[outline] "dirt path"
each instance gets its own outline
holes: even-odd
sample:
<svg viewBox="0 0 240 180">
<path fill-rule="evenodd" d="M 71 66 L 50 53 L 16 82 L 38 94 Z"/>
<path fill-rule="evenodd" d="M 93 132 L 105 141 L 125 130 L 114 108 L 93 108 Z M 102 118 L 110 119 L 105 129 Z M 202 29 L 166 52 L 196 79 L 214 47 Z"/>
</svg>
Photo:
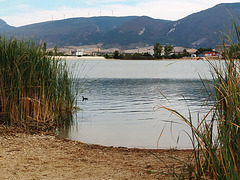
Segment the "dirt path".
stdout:
<svg viewBox="0 0 240 180">
<path fill-rule="evenodd" d="M 172 167 L 177 171 L 182 170 L 182 166 L 179 166 L 178 162 L 168 157 L 168 155 L 182 159 L 189 162 L 190 151 L 158 150 L 146 150 L 122 148 L 106 147 L 95 145 L 91 145 L 64 139 L 54 135 L 32 135 L 21 133 L 20 134 L 6 135 L 0 135 L 0 180 L 10 179 L 13 180 L 15 179 L 30 180 L 55 179 L 57 180 L 92 179 L 167 179 L 172 176 L 165 176 L 162 172 L 169 173 L 168 167 Z M 152 153 L 156 154 L 159 157 L 166 162 L 166 164 L 154 156 Z"/>
</svg>

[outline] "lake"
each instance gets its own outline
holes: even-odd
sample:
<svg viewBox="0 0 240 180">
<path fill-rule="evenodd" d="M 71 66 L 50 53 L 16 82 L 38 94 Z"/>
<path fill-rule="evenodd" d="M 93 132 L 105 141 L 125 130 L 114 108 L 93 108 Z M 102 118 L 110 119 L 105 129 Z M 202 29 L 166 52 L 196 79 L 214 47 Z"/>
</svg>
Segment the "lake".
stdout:
<svg viewBox="0 0 240 180">
<path fill-rule="evenodd" d="M 150 60 L 143 61 L 107 60 L 68 60 L 67 63 L 77 82 L 77 90 L 80 92 L 76 103 L 80 110 L 74 114 L 74 122 L 70 129 L 57 131 L 62 136 L 71 139 L 87 143 L 104 145 L 109 146 L 137 148 L 191 148 L 191 144 L 186 132 L 190 132 L 189 128 L 177 117 L 166 110 L 158 108 L 161 105 L 177 110 L 185 116 L 189 118 L 189 110 L 195 125 L 204 116 L 208 109 L 203 105 L 207 95 L 204 90 L 200 77 L 207 80 L 211 80 L 211 75 L 207 61 L 183 60 L 162 60 L 158 61 Z M 82 102 L 82 96 L 86 97 L 89 99 Z M 162 129 L 164 130 L 161 136 Z"/>
</svg>

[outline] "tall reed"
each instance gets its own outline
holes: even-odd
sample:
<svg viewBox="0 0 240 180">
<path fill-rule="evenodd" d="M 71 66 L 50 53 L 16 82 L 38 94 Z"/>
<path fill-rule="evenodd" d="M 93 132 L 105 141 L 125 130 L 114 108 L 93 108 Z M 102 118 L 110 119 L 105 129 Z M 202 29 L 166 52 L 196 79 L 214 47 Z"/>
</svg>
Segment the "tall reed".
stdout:
<svg viewBox="0 0 240 180">
<path fill-rule="evenodd" d="M 72 112 L 74 97 L 71 91 L 71 82 L 66 64 L 52 57 L 47 56 L 41 44 L 37 44 L 35 41 L 29 40 L 19 40 L 13 37 L 4 37 L 0 36 L 0 123 L 14 126 L 18 126 L 26 129 L 49 129 L 53 128 L 60 123 L 61 117 Z"/>
<path fill-rule="evenodd" d="M 194 179 L 230 179 L 228 180 L 240 179 L 240 66 L 239 62 L 240 52 L 240 29 L 234 22 L 234 35 L 238 38 L 233 38 L 231 34 L 222 34 L 222 40 L 224 48 L 224 59 L 218 63 L 209 62 L 212 71 L 213 81 L 213 88 L 214 92 L 209 91 L 209 94 L 214 102 L 210 111 L 201 121 L 198 126 L 193 126 L 191 117 L 190 119 L 183 116 L 178 112 L 172 109 L 165 107 L 160 107 L 168 110 L 179 117 L 182 120 L 190 127 L 192 135 L 190 134 L 194 152 L 195 166 L 188 167 L 193 171 Z M 214 131 L 214 126 L 216 130 Z"/>
</svg>

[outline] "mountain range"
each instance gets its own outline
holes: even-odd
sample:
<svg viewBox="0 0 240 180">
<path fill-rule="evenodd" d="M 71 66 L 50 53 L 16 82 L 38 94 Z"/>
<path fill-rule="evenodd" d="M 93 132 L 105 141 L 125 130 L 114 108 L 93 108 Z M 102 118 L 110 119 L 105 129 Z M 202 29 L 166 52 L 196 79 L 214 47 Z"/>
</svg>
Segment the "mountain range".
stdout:
<svg viewBox="0 0 240 180">
<path fill-rule="evenodd" d="M 174 21 L 155 19 L 145 16 L 110 17 L 105 17 L 73 18 L 55 21 L 51 21 L 39 23 L 18 27 L 9 26 L 7 23 L 0 19 L 0 32 L 8 33 L 24 37 L 30 37 L 43 42 L 47 42 L 48 46 L 75 46 L 101 44 L 103 48 L 116 47 L 125 49 L 152 45 L 158 42 L 163 45 L 168 44 L 175 46 L 182 46 L 191 48 L 208 47 L 214 47 L 221 42 L 218 36 L 221 32 L 226 32 L 226 29 L 231 30 L 234 18 L 238 25 L 240 14 L 240 3 L 223 3 L 202 11 L 190 15 L 184 18 Z"/>
</svg>

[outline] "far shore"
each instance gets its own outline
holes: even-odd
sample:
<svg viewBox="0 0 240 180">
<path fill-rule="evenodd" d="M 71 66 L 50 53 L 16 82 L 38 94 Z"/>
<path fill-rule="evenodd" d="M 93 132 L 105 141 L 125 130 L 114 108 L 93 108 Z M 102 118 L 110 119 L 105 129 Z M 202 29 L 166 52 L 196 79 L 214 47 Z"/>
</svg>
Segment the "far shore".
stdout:
<svg viewBox="0 0 240 180">
<path fill-rule="evenodd" d="M 76 56 L 57 56 L 57 58 L 68 60 L 106 60 L 106 58 L 102 56 L 82 56 L 80 57 Z"/>
<path fill-rule="evenodd" d="M 126 60 L 124 59 L 106 59 L 105 57 L 101 56 L 84 56 L 80 57 L 76 56 L 58 56 L 56 57 L 64 60 Z M 222 59 L 216 56 L 213 57 L 185 57 L 177 59 L 156 59 L 146 60 L 148 59 L 144 60 L 145 59 L 141 60 L 138 61 L 154 61 L 169 60 L 176 61 L 180 60 L 178 61 L 185 60 L 218 60 Z M 131 61 L 136 61 L 134 60 L 128 60 Z"/>
</svg>

